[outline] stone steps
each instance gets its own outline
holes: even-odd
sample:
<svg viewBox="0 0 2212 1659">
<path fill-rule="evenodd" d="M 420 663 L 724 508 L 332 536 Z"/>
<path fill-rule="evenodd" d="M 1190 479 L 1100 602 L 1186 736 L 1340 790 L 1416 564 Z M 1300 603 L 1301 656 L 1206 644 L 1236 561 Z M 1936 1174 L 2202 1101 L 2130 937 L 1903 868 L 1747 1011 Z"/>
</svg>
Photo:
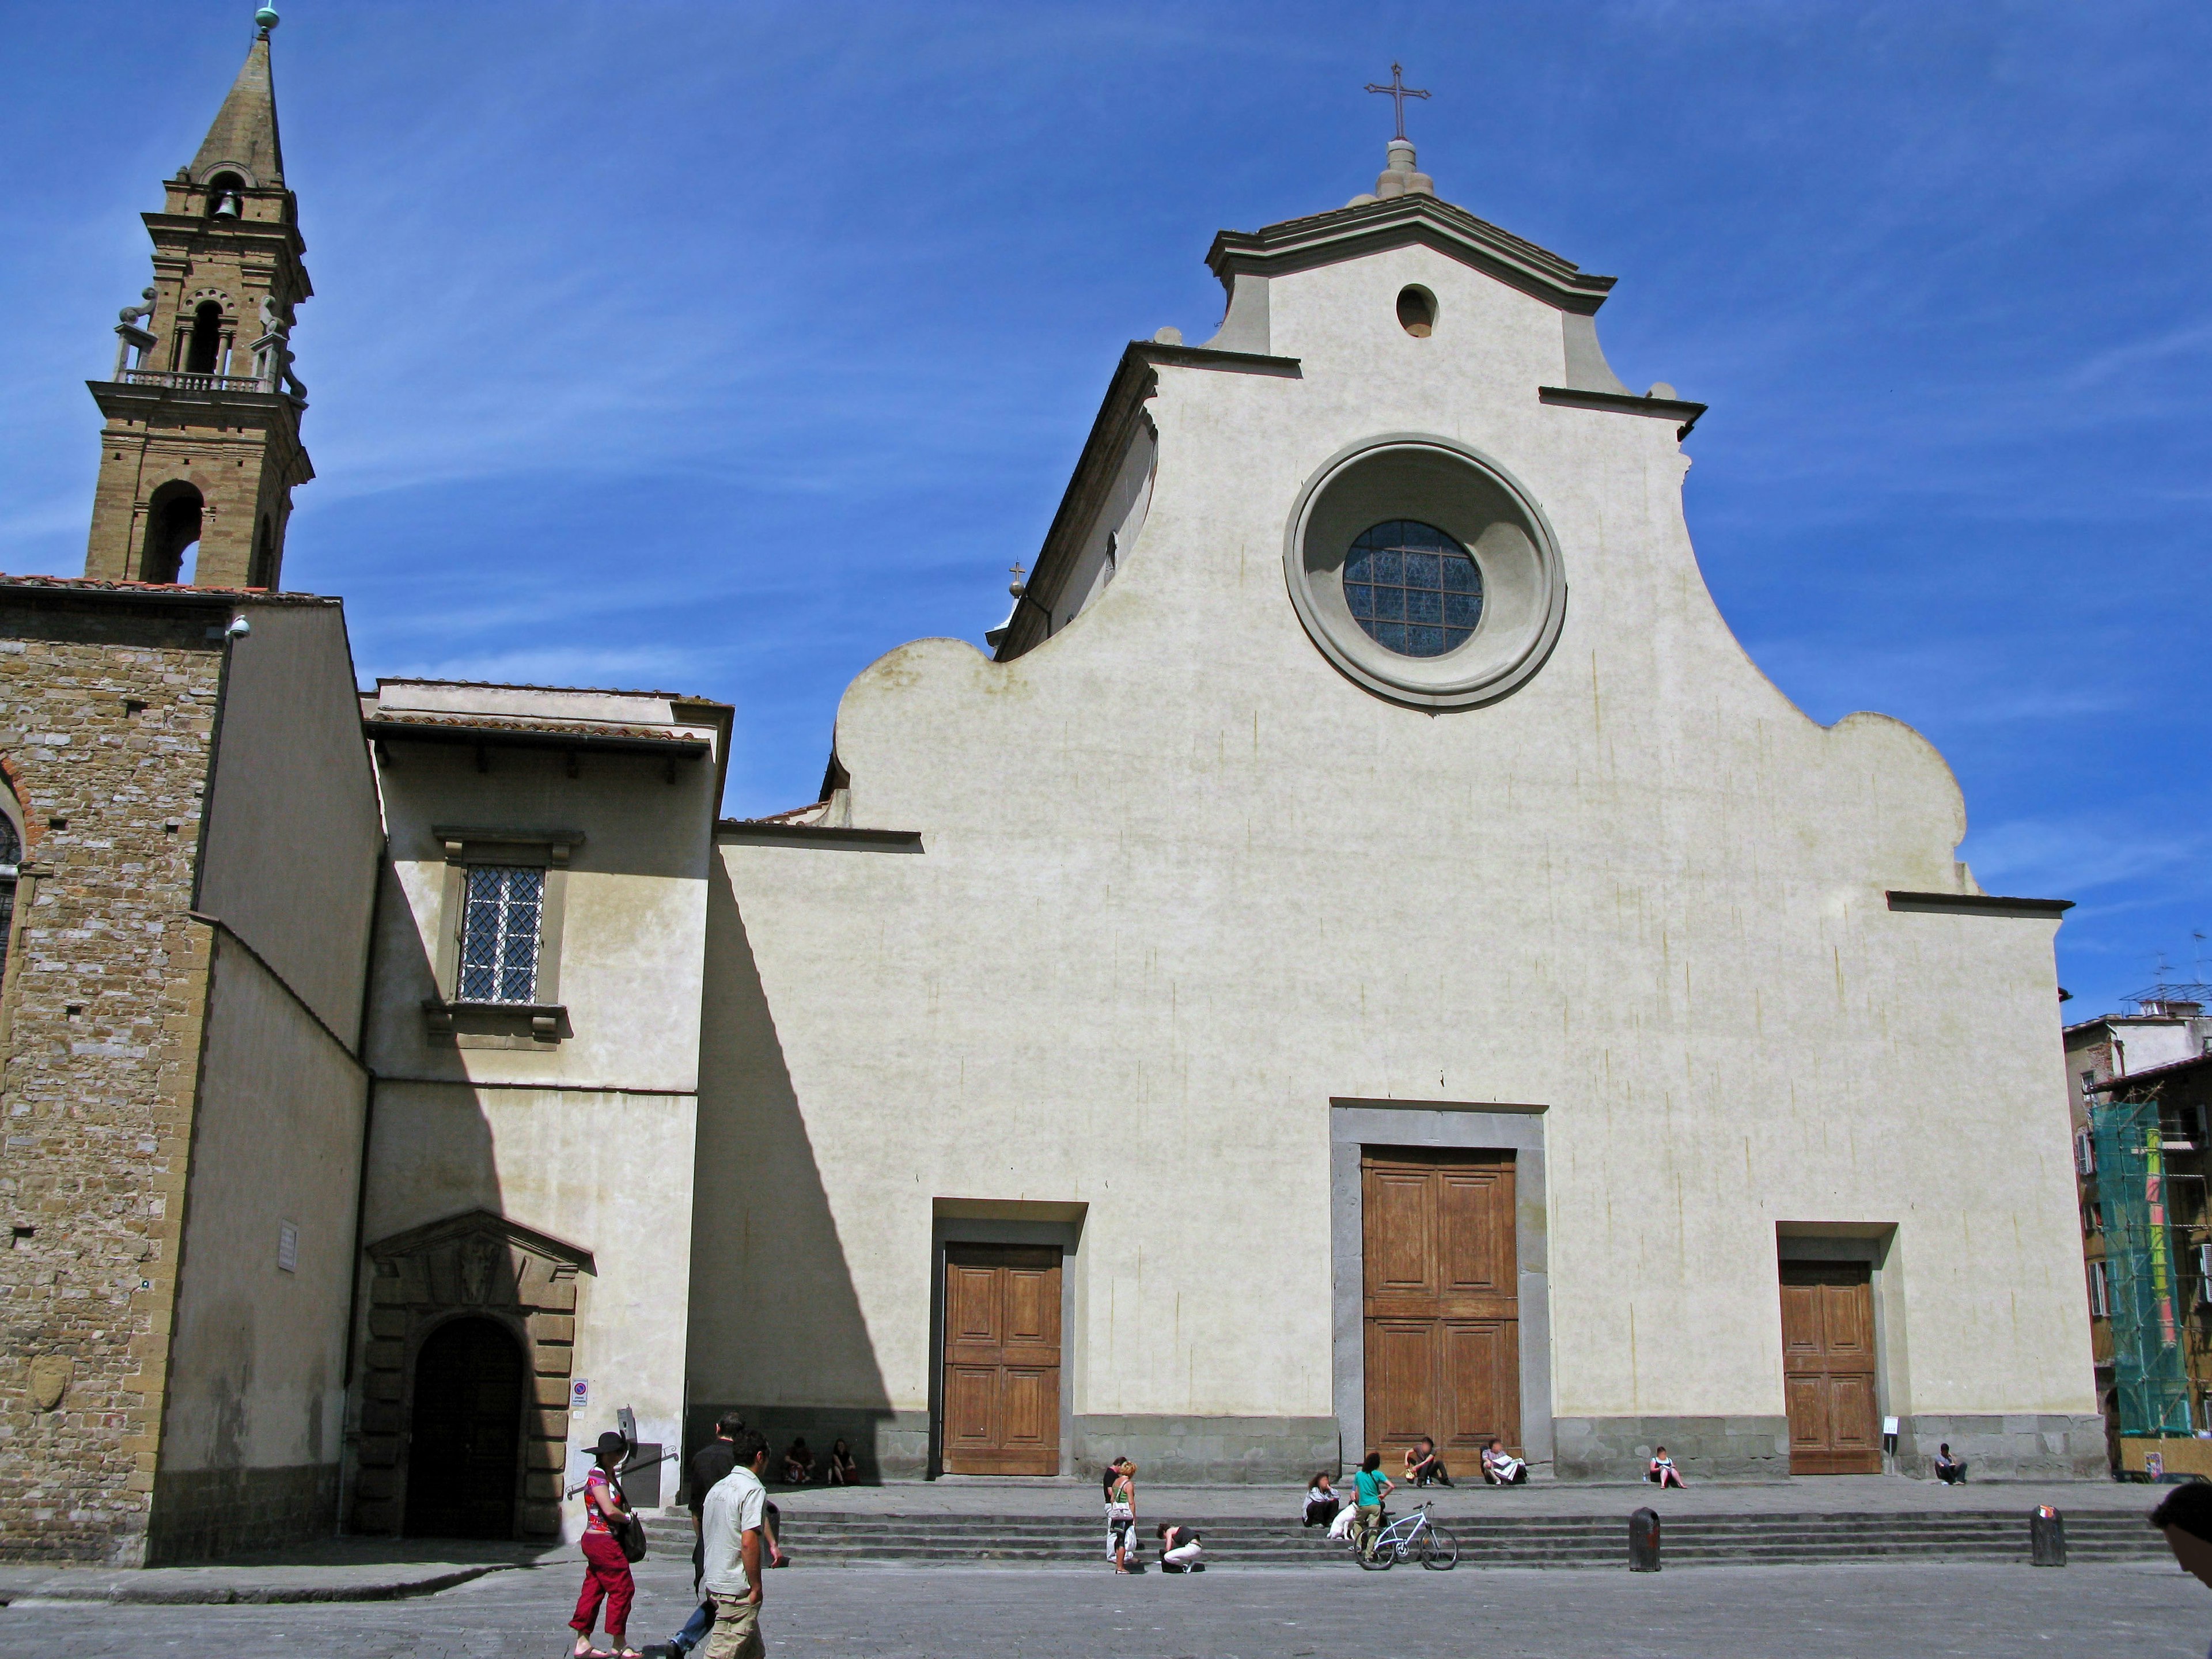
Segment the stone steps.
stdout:
<svg viewBox="0 0 2212 1659">
<path fill-rule="evenodd" d="M 1680 1516 L 1664 1522 L 1662 1560 L 1668 1564 L 1794 1565 L 1885 1559 L 2024 1562 L 2029 1558 L 2027 1515 L 1972 1512 Z M 1024 1516 L 799 1513 L 784 1516 L 783 1542 L 801 1563 L 823 1565 L 982 1563 L 1093 1565 L 1104 1560 L 1103 1519 Z M 1626 1512 L 1618 1516 L 1493 1516 L 1437 1517 L 1459 1541 L 1462 1566 L 1626 1567 Z M 1209 1559 L 1219 1565 L 1336 1566 L 1356 1570 L 1345 1547 L 1292 1522 L 1246 1516 L 1190 1521 L 1205 1536 Z M 2160 1559 L 2166 1552 L 2163 1540 L 2132 1513 L 2080 1512 L 2067 1516 L 2069 1559 L 2075 1563 Z M 662 1552 L 688 1553 L 692 1538 L 688 1520 L 648 1520 L 648 1534 Z"/>
</svg>

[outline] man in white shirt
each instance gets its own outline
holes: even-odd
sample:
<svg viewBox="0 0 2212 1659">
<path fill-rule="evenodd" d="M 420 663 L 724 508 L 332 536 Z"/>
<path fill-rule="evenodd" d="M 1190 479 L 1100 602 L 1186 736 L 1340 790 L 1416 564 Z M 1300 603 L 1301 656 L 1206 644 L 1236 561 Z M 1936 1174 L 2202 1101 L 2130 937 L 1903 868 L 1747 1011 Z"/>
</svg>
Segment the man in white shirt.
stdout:
<svg viewBox="0 0 2212 1659">
<path fill-rule="evenodd" d="M 758 1612 L 763 1601 L 764 1488 L 760 1478 L 768 1459 L 767 1439 L 758 1430 L 746 1430 L 736 1436 L 734 1468 L 708 1495 L 702 1508 L 703 1589 L 714 1607 L 714 1620 L 703 1648 L 703 1659 L 764 1659 L 765 1645 L 758 1627 Z"/>
</svg>

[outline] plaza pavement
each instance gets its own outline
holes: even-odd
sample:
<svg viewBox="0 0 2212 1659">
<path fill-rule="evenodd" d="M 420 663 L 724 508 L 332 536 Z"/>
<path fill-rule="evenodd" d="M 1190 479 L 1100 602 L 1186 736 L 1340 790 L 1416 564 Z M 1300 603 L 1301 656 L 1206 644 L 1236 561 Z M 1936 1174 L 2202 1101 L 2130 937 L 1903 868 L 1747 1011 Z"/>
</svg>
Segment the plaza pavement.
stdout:
<svg viewBox="0 0 2212 1659">
<path fill-rule="evenodd" d="M 763 1623 L 771 1654 L 861 1659 L 1910 1659 L 1938 1655 L 1964 1658 L 2197 1659 L 2212 1635 L 2212 1593 L 2169 1565 L 2133 1565 L 2039 1570 L 2022 1565 L 1853 1565 L 1814 1568 L 1715 1566 L 1644 1577 L 1620 1571 L 1358 1573 L 1253 1569 L 1118 1579 L 1103 1570 L 897 1569 L 772 1573 Z M 580 1567 L 568 1552 L 542 1565 L 504 1570 L 421 1599 L 346 1605 L 123 1607 L 20 1600 L 0 1612 L 0 1656 L 146 1659 L 215 1654 L 238 1659 L 561 1659 Z M 643 1564 L 632 1641 L 665 1640 L 690 1605 L 688 1564 L 658 1553 Z"/>
</svg>

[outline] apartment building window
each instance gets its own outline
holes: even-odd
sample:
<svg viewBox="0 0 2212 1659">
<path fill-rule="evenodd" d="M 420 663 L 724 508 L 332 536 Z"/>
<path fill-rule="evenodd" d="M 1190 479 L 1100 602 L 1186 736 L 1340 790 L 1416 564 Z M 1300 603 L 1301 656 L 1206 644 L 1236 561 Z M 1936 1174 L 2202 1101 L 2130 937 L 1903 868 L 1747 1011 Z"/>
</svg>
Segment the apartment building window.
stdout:
<svg viewBox="0 0 2212 1659">
<path fill-rule="evenodd" d="M 459 998 L 462 1001 L 527 1005 L 536 1000 L 546 872 L 544 868 L 479 865 L 468 868 L 461 945 Z"/>
<path fill-rule="evenodd" d="M 2100 1258 L 2087 1262 L 2087 1278 L 2090 1310 L 2094 1317 L 2110 1317 L 2110 1292 L 2107 1263 Z"/>
<path fill-rule="evenodd" d="M 2095 1174 L 2095 1163 L 2094 1146 L 2091 1132 L 2086 1128 L 2076 1132 L 2075 1138 L 2075 1152 L 2077 1171 L 2081 1176 L 2088 1176 Z"/>
</svg>

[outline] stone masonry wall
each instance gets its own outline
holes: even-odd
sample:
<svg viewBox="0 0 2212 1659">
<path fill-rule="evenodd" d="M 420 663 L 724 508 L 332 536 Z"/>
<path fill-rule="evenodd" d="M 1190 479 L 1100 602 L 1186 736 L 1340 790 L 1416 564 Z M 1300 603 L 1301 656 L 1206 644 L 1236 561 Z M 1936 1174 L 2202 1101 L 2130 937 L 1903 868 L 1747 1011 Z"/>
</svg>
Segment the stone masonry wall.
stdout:
<svg viewBox="0 0 2212 1659">
<path fill-rule="evenodd" d="M 0 1210 L 11 1233 L 0 1265 L 0 1557 L 142 1562 L 159 1437 L 210 939 L 188 914 L 222 657 L 222 609 L 96 605 L 0 601 L 0 760 L 15 786 L 31 839 L 0 1007 Z"/>
</svg>

